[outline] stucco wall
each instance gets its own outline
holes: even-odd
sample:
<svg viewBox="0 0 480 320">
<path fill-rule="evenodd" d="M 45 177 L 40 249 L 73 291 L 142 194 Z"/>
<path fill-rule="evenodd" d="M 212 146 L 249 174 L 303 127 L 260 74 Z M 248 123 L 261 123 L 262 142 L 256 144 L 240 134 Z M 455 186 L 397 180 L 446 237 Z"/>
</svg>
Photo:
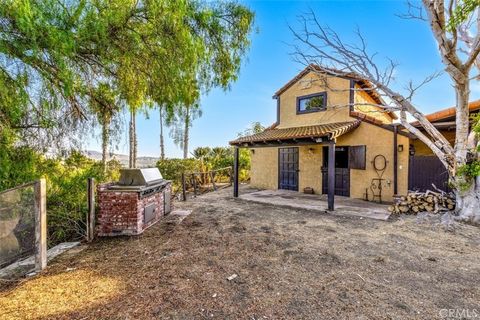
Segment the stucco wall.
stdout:
<svg viewBox="0 0 480 320">
<path fill-rule="evenodd" d="M 411 141 L 412 144 L 415 150 L 415 155 L 433 155 L 433 153 L 430 148 L 419 139 L 416 139 Z M 451 130 L 452 131 L 448 131 L 444 130 L 445 131 L 440 131 L 447 139 L 451 144 L 453 147 L 455 140 L 455 131 Z"/>
<path fill-rule="evenodd" d="M 372 163 L 374 157 L 378 154 L 384 155 L 388 161 L 386 170 L 383 176 L 385 180 L 383 187 L 382 197 L 384 201 L 393 201 L 393 132 L 364 122 L 355 130 L 337 139 L 337 146 L 349 146 L 366 145 L 366 170 L 350 169 L 350 197 L 355 198 L 363 198 L 366 188 L 370 188 L 371 180 L 377 176 Z M 251 174 L 251 186 L 266 189 L 278 189 L 278 148 L 257 148 L 252 155 Z M 299 146 L 299 192 L 305 187 L 313 187 L 316 194 L 322 192 L 322 177 L 321 173 L 322 159 L 322 145 Z M 408 187 L 408 151 L 409 139 L 398 134 L 398 145 L 403 144 L 404 151 L 398 153 L 398 194 L 406 194 Z M 371 200 L 371 189 L 369 193 Z"/>
<path fill-rule="evenodd" d="M 390 115 L 383 109 L 375 105 L 376 103 L 372 97 L 364 91 L 356 91 L 354 95 L 354 104 L 355 102 L 354 110 L 375 118 L 383 122 L 388 124 L 392 123 L 392 119 Z M 356 85 L 356 89 L 360 89 L 360 86 Z"/>
<path fill-rule="evenodd" d="M 338 138 L 337 143 L 338 146 L 345 146 L 366 145 L 366 170 L 350 169 L 350 197 L 355 198 L 364 198 L 365 189 L 370 187 L 372 179 L 378 177 L 373 167 L 372 161 L 376 155 L 381 154 L 385 156 L 387 160 L 387 166 L 382 178 L 385 179 L 382 194 L 382 199 L 386 201 L 393 201 L 393 132 L 368 123 L 362 122 L 357 129 Z M 408 189 L 408 159 L 409 155 L 408 151 L 409 139 L 403 135 L 398 135 L 398 144 L 404 145 L 404 151 L 398 153 L 398 194 L 406 194 Z M 372 194 L 369 188 L 370 199 Z"/>
<path fill-rule="evenodd" d="M 322 193 L 322 175 L 321 171 L 322 163 L 322 145 L 313 145 L 311 146 L 303 146 L 299 147 L 299 191 L 303 192 L 304 187 L 312 187 L 317 195 Z"/>
<path fill-rule="evenodd" d="M 278 189 L 278 148 L 273 147 L 271 148 L 257 148 L 252 150 L 254 150 L 251 155 L 251 170 L 250 175 L 251 179 L 250 183 L 252 187 L 264 189 L 268 189 L 273 190 Z"/>
<path fill-rule="evenodd" d="M 325 75 L 321 76 L 311 72 L 303 77 L 280 95 L 280 121 L 279 128 L 314 125 L 321 123 L 326 123 L 346 121 L 351 121 L 349 114 L 350 81 L 342 78 Z M 322 92 L 327 92 L 327 110 L 302 114 L 297 114 L 297 97 L 308 95 Z"/>
</svg>

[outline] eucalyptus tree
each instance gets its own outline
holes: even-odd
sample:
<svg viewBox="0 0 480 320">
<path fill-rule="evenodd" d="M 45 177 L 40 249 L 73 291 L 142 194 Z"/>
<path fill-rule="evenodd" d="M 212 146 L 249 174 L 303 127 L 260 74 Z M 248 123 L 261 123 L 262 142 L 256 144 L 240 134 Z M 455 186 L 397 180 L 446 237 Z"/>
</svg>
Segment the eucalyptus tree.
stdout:
<svg viewBox="0 0 480 320">
<path fill-rule="evenodd" d="M 106 172 L 107 168 L 108 148 L 111 137 L 111 130 L 112 122 L 117 122 L 120 109 L 120 104 L 116 99 L 117 95 L 108 84 L 102 83 L 98 85 L 95 93 L 91 95 L 90 105 L 94 112 L 101 127 L 102 155 L 102 164 L 104 172 Z"/>
<path fill-rule="evenodd" d="M 165 159 L 165 144 L 163 131 L 165 122 L 165 113 L 164 106 L 160 105 L 158 106 L 159 112 L 159 116 L 160 136 L 160 159 L 163 160 Z"/>
<path fill-rule="evenodd" d="M 422 3 L 412 2 L 408 4 L 409 12 L 401 17 L 424 20 L 429 23 L 432 34 L 438 45 L 439 54 L 452 83 L 456 98 L 456 138 L 453 146 L 423 114 L 413 102 L 412 98 L 416 91 L 436 77 L 438 73 L 433 74 L 417 85 L 409 81 L 403 94 L 392 89 L 397 64 L 392 60 L 387 58 L 383 64 L 376 53 L 369 52 L 366 39 L 357 31 L 358 43 L 345 43 L 336 31 L 321 24 L 313 11 L 301 17 L 301 30 L 291 29 L 297 41 L 294 45 L 294 56 L 297 61 L 308 65 L 313 64 L 323 66 L 354 78 L 367 79 L 379 93 L 383 97 L 389 102 L 383 106 L 389 111 L 399 111 L 401 122 L 405 128 L 414 134 L 431 149 L 444 165 L 448 171 L 456 193 L 458 217 L 463 220 L 480 223 L 480 161 L 479 153 L 480 149 L 479 140 L 480 126 L 478 117 L 474 118 L 471 125 L 468 105 L 470 93 L 470 81 L 477 81 L 478 75 L 471 74 L 479 68 L 480 38 L 480 13 L 478 0 L 449 0 L 445 1 L 431 0 L 423 0 Z M 407 120 L 408 113 L 421 125 L 423 130 L 414 127 Z M 321 67 L 311 70 L 321 72 Z"/>
<path fill-rule="evenodd" d="M 194 105 L 178 106 L 175 113 L 171 113 L 167 120 L 167 124 L 170 128 L 170 135 L 172 138 L 174 143 L 178 146 L 183 150 L 183 157 L 184 159 L 188 158 L 189 143 L 190 137 L 190 128 L 192 127 L 193 121 L 201 116 L 202 112 L 198 104 L 192 104 Z"/>
<path fill-rule="evenodd" d="M 61 128 L 66 135 L 73 136 L 95 108 L 89 108 L 102 83 L 109 83 L 117 94 L 116 101 L 123 101 L 131 113 L 131 146 L 133 162 L 136 155 L 135 114 L 151 100 L 163 106 L 190 105 L 197 101 L 201 91 L 217 86 L 227 89 L 230 82 L 236 79 L 240 68 L 241 60 L 249 46 L 249 35 L 252 29 L 253 13 L 245 7 L 233 2 L 210 3 L 191 0 L 172 1 L 162 0 L 137 1 L 133 0 L 1 0 L 0 11 L 0 125 L 4 139 L 17 139 L 30 130 L 53 132 Z M 50 135 L 53 140 L 59 135 Z"/>
</svg>

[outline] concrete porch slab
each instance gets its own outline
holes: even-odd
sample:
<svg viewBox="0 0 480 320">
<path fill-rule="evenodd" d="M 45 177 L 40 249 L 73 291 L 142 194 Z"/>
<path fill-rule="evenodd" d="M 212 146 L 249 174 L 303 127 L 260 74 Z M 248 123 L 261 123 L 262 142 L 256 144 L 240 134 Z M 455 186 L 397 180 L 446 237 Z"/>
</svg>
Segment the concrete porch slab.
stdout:
<svg viewBox="0 0 480 320">
<path fill-rule="evenodd" d="M 322 212 L 328 212 L 337 215 L 355 216 L 379 220 L 387 220 L 390 215 L 387 209 L 388 205 L 371 202 L 339 196 L 335 196 L 335 211 L 331 212 L 327 210 L 327 195 L 318 195 L 304 194 L 299 192 L 286 190 L 264 190 L 240 195 L 239 198 L 243 200 L 266 204 L 275 205 L 296 209 L 312 210 Z"/>
</svg>

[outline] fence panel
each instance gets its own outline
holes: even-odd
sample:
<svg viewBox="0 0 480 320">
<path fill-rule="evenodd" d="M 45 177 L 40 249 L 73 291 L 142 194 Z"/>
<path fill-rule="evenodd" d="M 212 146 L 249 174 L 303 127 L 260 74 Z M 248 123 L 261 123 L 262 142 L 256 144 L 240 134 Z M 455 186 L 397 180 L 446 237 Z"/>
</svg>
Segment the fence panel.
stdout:
<svg viewBox="0 0 480 320">
<path fill-rule="evenodd" d="M 36 254 L 35 245 L 35 191 L 35 183 L 29 184 L 5 191 L 0 193 L 0 268 L 21 259 Z"/>
<path fill-rule="evenodd" d="M 441 162 L 436 156 L 411 156 L 409 164 L 409 190 L 425 192 L 427 190 L 432 188 L 433 183 L 437 188 L 446 192 L 452 191 L 448 184 L 449 175 L 446 169 Z"/>
<path fill-rule="evenodd" d="M 31 261 L 31 265 L 21 265 L 26 269 L 33 267 L 38 270 L 45 269 L 47 260 L 46 256 L 47 242 L 46 215 L 46 193 L 45 180 L 41 179 L 38 181 L 0 192 L 0 268 L 4 267 L 18 261 L 30 256 L 35 256 Z"/>
</svg>

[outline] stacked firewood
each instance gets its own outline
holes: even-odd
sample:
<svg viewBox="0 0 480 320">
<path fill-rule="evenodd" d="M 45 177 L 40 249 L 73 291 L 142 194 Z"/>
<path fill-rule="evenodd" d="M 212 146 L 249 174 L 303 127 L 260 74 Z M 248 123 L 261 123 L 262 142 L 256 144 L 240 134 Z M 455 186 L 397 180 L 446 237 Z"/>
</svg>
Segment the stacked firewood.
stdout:
<svg viewBox="0 0 480 320">
<path fill-rule="evenodd" d="M 437 213 L 449 211 L 455 209 L 455 198 L 453 194 L 444 192 L 440 190 L 438 192 L 429 190 L 425 192 L 410 192 L 405 196 L 400 197 L 394 204 L 388 207 L 389 212 L 393 214 L 416 214 L 420 212 L 424 212 Z"/>
</svg>

